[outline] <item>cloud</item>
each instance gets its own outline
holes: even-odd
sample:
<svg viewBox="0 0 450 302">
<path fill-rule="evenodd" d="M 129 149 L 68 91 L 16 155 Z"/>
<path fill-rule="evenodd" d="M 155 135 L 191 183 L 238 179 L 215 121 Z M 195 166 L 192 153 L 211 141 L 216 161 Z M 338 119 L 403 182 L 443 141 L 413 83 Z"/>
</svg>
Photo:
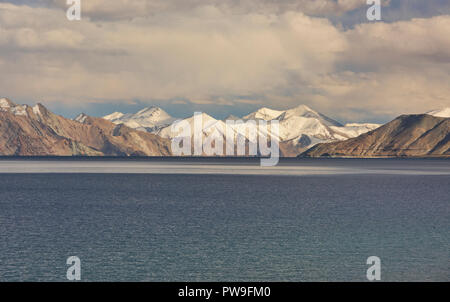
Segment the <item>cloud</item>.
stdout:
<svg viewBox="0 0 450 302">
<path fill-rule="evenodd" d="M 236 0 L 230 0 L 226 1 L 220 0 L 132 0 L 90 0 L 82 2 L 83 8 L 83 13 L 87 16 L 94 19 L 108 20 L 131 19 L 142 17 L 146 17 L 153 14 L 161 14 L 177 12 L 182 12 L 194 8 L 205 6 L 213 6 L 225 12 L 236 14 L 260 13 L 263 14 L 282 14 L 288 11 L 292 11 L 301 12 L 308 15 L 340 15 L 344 13 L 367 5 L 365 1 L 359 0 L 248 0 L 244 1 Z M 66 0 L 42 0 L 49 5 L 61 8 L 67 8 Z M 382 1 L 387 4 L 389 0 Z"/>
<path fill-rule="evenodd" d="M 418 64 L 427 63 L 450 63 L 450 15 L 423 19 L 414 19 L 407 21 L 403 21 L 392 23 L 386 23 L 362 24 L 357 26 L 353 29 L 345 32 L 346 37 L 352 49 L 353 54 L 351 58 L 352 63 L 369 66 L 373 68 L 390 66 L 395 65 L 410 66 L 414 67 Z"/>
<path fill-rule="evenodd" d="M 276 5 L 283 8 L 274 13 L 252 7 L 257 2 L 247 2 L 248 8 L 237 6 L 232 10 L 219 4 L 199 5 L 204 1 L 192 1 L 200 4 L 169 8 L 174 2 L 132 1 L 125 11 L 119 10 L 127 1 L 108 1 L 109 6 L 100 0 L 91 0 L 85 9 L 93 18 L 84 18 L 79 22 L 69 22 L 62 10 L 52 7 L 37 7 L 0 3 L 0 94 L 20 99 L 64 102 L 70 105 L 97 102 L 129 102 L 133 100 L 169 102 L 181 101 L 196 104 L 226 106 L 258 103 L 275 108 L 285 108 L 304 103 L 333 116 L 348 120 L 362 120 L 374 113 L 378 116 L 391 116 L 407 112 L 420 112 L 450 104 L 448 83 L 450 74 L 450 16 L 441 16 L 389 23 L 366 23 L 344 30 L 323 17 L 311 16 L 289 7 L 302 4 L 305 10 L 310 1 L 282 1 Z M 314 1 L 316 6 L 307 9 L 323 12 L 332 7 L 350 11 L 362 1 Z M 134 12 L 141 11 L 143 18 L 125 19 Z M 263 1 L 261 5 L 274 5 L 275 1 Z M 150 4 L 155 13 L 148 14 Z"/>
<path fill-rule="evenodd" d="M 267 16 L 258 14 L 228 15 L 212 6 L 198 8 L 187 14 L 174 15 L 154 24 L 155 20 L 132 22 L 99 24 L 87 21 L 73 23 L 57 17 L 59 12 L 54 10 L 25 8 L 8 5 L 0 14 L 0 20 L 15 20 L 23 18 L 29 20 L 21 26 L 14 24 L 2 28 L 1 48 L 10 51 L 9 55 L 17 59 L 9 66 L 17 74 L 23 73 L 16 80 L 22 79 L 29 85 L 27 93 L 41 92 L 44 87 L 55 92 L 53 99 L 79 86 L 81 91 L 70 92 L 78 98 L 90 97 L 95 98 L 177 98 L 201 99 L 228 94 L 235 95 L 248 95 L 285 86 L 291 72 L 307 78 L 311 69 L 320 72 L 332 71 L 335 58 L 346 46 L 338 30 L 326 19 L 312 18 L 299 13 L 288 13 L 278 16 Z M 36 18 L 47 13 L 49 18 Z M 42 85 L 54 81 L 57 85 Z"/>
</svg>

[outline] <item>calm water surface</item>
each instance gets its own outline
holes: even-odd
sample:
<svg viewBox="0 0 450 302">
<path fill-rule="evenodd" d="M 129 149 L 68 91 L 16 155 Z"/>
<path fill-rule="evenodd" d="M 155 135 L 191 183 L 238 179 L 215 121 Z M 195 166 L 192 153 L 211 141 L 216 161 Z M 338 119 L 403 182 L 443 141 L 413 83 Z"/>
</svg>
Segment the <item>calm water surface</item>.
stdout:
<svg viewBox="0 0 450 302">
<path fill-rule="evenodd" d="M 283 161 L 277 168 L 262 171 L 255 161 L 235 161 L 227 165 L 220 161 L 167 161 L 6 161 L 0 163 L 0 281 L 64 281 L 66 277 L 66 259 L 74 254 L 82 260 L 82 280 L 87 281 L 364 281 L 367 268 L 366 259 L 374 254 L 382 260 L 382 281 L 450 281 L 450 162 L 445 160 L 327 160 Z"/>
</svg>

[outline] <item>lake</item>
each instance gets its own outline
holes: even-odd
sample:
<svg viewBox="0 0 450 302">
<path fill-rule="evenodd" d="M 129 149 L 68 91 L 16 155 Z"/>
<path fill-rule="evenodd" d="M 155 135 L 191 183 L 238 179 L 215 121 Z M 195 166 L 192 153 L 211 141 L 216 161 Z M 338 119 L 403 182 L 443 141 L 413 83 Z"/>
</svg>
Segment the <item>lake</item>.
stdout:
<svg viewBox="0 0 450 302">
<path fill-rule="evenodd" d="M 67 257 L 74 256 L 81 258 L 82 281 L 366 281 L 367 257 L 377 255 L 381 260 L 381 281 L 450 281 L 450 160 L 431 159 L 282 159 L 278 167 L 260 167 L 258 159 L 49 159 L 29 160 L 2 158 L 0 165 L 0 281 L 66 281 Z"/>
</svg>

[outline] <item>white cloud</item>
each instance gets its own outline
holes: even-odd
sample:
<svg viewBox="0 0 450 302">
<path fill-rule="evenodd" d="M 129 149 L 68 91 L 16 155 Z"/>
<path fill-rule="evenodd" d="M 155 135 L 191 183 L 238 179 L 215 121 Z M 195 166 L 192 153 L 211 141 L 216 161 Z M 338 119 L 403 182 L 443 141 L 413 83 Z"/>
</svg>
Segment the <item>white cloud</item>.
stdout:
<svg viewBox="0 0 450 302">
<path fill-rule="evenodd" d="M 301 12 L 308 15 L 338 15 L 367 5 L 365 0 L 247 0 L 243 1 L 239 0 L 152 0 L 89 0 L 82 2 L 83 12 L 86 16 L 96 19 L 107 19 L 112 20 L 145 17 L 152 14 L 161 14 L 177 12 L 183 12 L 190 9 L 199 7 L 210 6 L 216 7 L 222 11 L 237 14 L 257 13 L 268 14 L 281 14 L 287 11 L 294 11 Z M 61 8 L 67 8 L 66 0 L 47 0 L 46 2 Z M 388 4 L 390 0 L 382 0 L 383 4 Z"/>
<path fill-rule="evenodd" d="M 253 103 L 258 100 L 265 105 L 282 108 L 305 103 L 325 112 L 337 112 L 343 118 L 362 119 L 368 110 L 380 115 L 393 115 L 405 112 L 418 112 L 450 104 L 448 83 L 450 78 L 450 16 L 444 16 L 391 23 L 378 23 L 364 24 L 348 30 L 339 29 L 325 18 L 311 17 L 297 11 L 286 11 L 270 14 L 244 10 L 238 14 L 214 5 L 200 6 L 167 12 L 132 20 L 100 21 L 86 18 L 79 22 L 68 22 L 62 10 L 49 8 L 35 8 L 2 3 L 0 7 L 0 94 L 23 99 L 52 101 L 63 100 L 68 103 L 117 100 L 186 99 L 198 104 L 212 104 L 231 105 L 249 100 Z M 349 10 L 358 3 L 354 1 L 342 1 L 337 4 Z M 92 12 L 109 14 L 96 8 L 101 1 L 91 1 Z M 147 1 L 134 1 L 129 8 L 139 10 L 139 5 L 148 5 Z M 345 116 L 349 108 L 357 115 Z M 115 12 L 119 9 L 111 4 L 110 11 Z"/>
<path fill-rule="evenodd" d="M 352 49 L 353 55 L 350 59 L 355 63 L 374 67 L 379 66 L 383 67 L 400 64 L 413 67 L 417 64 L 436 62 L 437 63 L 450 63 L 450 17 L 445 15 L 426 19 L 415 19 L 393 23 L 382 23 L 362 24 L 355 27 L 355 29 L 345 32 L 346 37 L 350 44 Z"/>
</svg>

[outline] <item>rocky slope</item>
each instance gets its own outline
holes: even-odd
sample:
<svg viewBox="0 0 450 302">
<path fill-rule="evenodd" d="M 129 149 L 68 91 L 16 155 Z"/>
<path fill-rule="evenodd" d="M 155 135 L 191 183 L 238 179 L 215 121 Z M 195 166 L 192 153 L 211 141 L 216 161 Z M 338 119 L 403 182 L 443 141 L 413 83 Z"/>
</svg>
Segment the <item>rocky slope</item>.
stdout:
<svg viewBox="0 0 450 302">
<path fill-rule="evenodd" d="M 384 125 L 379 128 L 346 141 L 330 143 L 324 143 L 316 145 L 300 155 L 304 157 L 322 157 L 326 156 L 337 157 L 390 157 L 407 156 L 412 157 L 437 156 L 450 157 L 450 118 L 433 116 L 428 114 L 422 114 L 420 115 L 403 115 Z"/>
<path fill-rule="evenodd" d="M 105 155 L 122 156 L 136 155 L 149 156 L 165 156 L 170 155 L 170 141 L 149 133 L 135 130 L 122 125 L 117 125 L 104 119 L 81 115 L 74 121 L 55 114 L 51 112 L 40 103 L 33 107 L 25 105 L 17 105 L 4 97 L 0 102 L 0 155 L 54 155 L 65 156 L 76 155 L 99 156 Z"/>
</svg>

